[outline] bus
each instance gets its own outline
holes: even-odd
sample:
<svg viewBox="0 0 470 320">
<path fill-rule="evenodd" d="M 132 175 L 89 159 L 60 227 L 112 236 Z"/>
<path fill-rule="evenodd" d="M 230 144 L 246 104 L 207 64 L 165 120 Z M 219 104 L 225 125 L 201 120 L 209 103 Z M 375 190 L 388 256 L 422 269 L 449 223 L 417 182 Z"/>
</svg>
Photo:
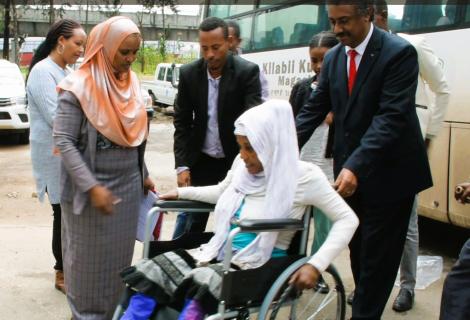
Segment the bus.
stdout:
<svg viewBox="0 0 470 320">
<path fill-rule="evenodd" d="M 436 54 L 442 61 L 451 90 L 450 102 L 445 121 L 438 136 L 431 143 L 429 154 L 434 186 L 419 195 L 418 211 L 420 215 L 443 222 L 470 229 L 470 205 L 465 206 L 454 200 L 454 188 L 459 182 L 470 181 L 470 69 L 467 64 L 470 34 L 470 5 L 467 1 L 443 0 L 434 1 L 432 5 L 409 1 L 405 1 L 401 4 L 388 5 L 389 19 L 389 26 L 392 31 L 420 35 L 424 37 Z M 227 20 L 234 20 L 239 23 L 241 30 L 243 58 L 257 63 L 268 79 L 270 98 L 288 99 L 293 84 L 300 79 L 311 76 L 308 43 L 312 36 L 321 31 L 330 29 L 327 13 L 327 6 L 321 1 L 296 1 L 272 0 L 263 5 L 264 1 L 206 0 L 204 17 L 214 16 Z"/>
</svg>

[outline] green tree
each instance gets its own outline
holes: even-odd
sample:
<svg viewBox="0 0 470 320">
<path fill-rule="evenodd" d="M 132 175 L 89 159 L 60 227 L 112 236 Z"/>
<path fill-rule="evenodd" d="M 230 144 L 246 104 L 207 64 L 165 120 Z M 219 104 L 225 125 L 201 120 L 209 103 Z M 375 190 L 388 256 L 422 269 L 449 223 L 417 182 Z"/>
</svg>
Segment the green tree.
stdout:
<svg viewBox="0 0 470 320">
<path fill-rule="evenodd" d="M 141 0 L 139 1 L 145 8 L 155 8 L 153 7 L 161 8 L 162 14 L 162 34 L 159 40 L 159 47 L 163 57 L 166 55 L 166 47 L 167 33 L 165 21 L 165 7 L 168 7 L 173 13 L 178 14 L 177 3 L 179 2 L 176 0 Z"/>
<path fill-rule="evenodd" d="M 105 5 L 104 6 L 105 10 L 103 12 L 105 16 L 110 17 L 116 16 L 120 14 L 120 10 L 122 6 L 123 5 L 121 0 L 101 0 L 100 2 Z"/>
<path fill-rule="evenodd" d="M 4 9 L 4 27 L 3 54 L 3 58 L 8 60 L 9 58 L 9 48 L 10 28 L 10 22 L 11 18 L 10 14 L 11 4 L 10 0 L 6 0 L 5 2 Z"/>
</svg>

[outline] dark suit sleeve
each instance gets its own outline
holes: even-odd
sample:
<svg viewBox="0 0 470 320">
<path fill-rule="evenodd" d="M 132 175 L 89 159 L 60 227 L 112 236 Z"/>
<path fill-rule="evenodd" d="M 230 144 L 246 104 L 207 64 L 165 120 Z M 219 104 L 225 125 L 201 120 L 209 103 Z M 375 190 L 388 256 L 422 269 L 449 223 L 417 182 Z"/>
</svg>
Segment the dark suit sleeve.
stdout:
<svg viewBox="0 0 470 320">
<path fill-rule="evenodd" d="M 251 68 L 250 68 L 246 74 L 245 83 L 245 87 L 244 108 L 246 109 L 262 104 L 261 88 L 261 84 L 259 76 L 259 68 L 256 64 Z"/>
<path fill-rule="evenodd" d="M 359 177 L 366 177 L 373 168 L 375 164 L 388 154 L 400 137 L 402 133 L 412 122 L 412 114 L 414 112 L 414 99 L 416 90 L 418 71 L 417 53 L 413 47 L 410 45 L 405 47 L 396 54 L 394 59 L 391 59 L 384 78 L 378 109 L 372 120 L 371 124 L 362 138 L 359 145 L 350 156 L 343 166 L 353 172 Z"/>
<path fill-rule="evenodd" d="M 294 116 L 298 116 L 297 115 L 303 104 L 303 99 L 299 99 L 304 97 L 304 93 L 300 91 L 302 91 L 303 83 L 302 81 L 298 81 L 293 87 L 289 98 L 289 103 L 291 104 Z"/>
<path fill-rule="evenodd" d="M 178 86 L 178 94 L 174 108 L 174 125 L 175 129 L 174 136 L 175 169 L 182 166 L 189 166 L 188 159 L 188 147 L 191 134 L 191 130 L 193 123 L 193 111 L 191 106 L 191 102 L 189 98 L 189 89 L 190 91 L 188 76 L 189 70 L 181 69 L 180 80 Z"/>
<path fill-rule="evenodd" d="M 300 110 L 296 118 L 296 124 L 299 148 L 301 149 L 311 136 L 316 128 L 323 122 L 326 116 L 331 109 L 331 104 L 329 90 L 329 82 L 328 77 L 330 61 L 327 56 L 323 65 L 319 83 L 316 89 L 311 94 L 307 102 Z"/>
</svg>

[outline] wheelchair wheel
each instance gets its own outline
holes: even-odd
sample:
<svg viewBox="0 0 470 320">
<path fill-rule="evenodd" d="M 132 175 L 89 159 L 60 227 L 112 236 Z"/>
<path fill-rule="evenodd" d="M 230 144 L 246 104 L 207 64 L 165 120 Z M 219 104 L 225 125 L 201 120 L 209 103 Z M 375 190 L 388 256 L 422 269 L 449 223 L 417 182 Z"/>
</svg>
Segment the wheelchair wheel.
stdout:
<svg viewBox="0 0 470 320">
<path fill-rule="evenodd" d="M 329 266 L 322 276 L 329 289 L 328 293 L 321 293 L 311 289 L 298 292 L 295 287 L 287 285 L 292 274 L 302 265 L 309 260 L 309 256 L 296 262 L 283 272 L 271 287 L 261 306 L 258 318 L 260 320 L 287 320 L 304 320 L 308 319 L 333 320 L 344 320 L 346 308 L 345 301 L 345 293 L 343 285 L 338 273 L 333 266 Z"/>
</svg>

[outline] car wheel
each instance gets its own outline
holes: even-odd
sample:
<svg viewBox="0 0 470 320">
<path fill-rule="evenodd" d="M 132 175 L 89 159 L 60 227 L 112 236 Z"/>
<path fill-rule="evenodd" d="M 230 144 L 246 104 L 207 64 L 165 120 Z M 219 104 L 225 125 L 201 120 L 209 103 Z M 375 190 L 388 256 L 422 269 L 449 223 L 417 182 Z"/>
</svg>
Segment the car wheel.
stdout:
<svg viewBox="0 0 470 320">
<path fill-rule="evenodd" d="M 18 139 L 20 144 L 29 144 L 29 141 L 30 129 L 26 129 L 25 131 L 19 134 L 18 135 Z"/>
</svg>

